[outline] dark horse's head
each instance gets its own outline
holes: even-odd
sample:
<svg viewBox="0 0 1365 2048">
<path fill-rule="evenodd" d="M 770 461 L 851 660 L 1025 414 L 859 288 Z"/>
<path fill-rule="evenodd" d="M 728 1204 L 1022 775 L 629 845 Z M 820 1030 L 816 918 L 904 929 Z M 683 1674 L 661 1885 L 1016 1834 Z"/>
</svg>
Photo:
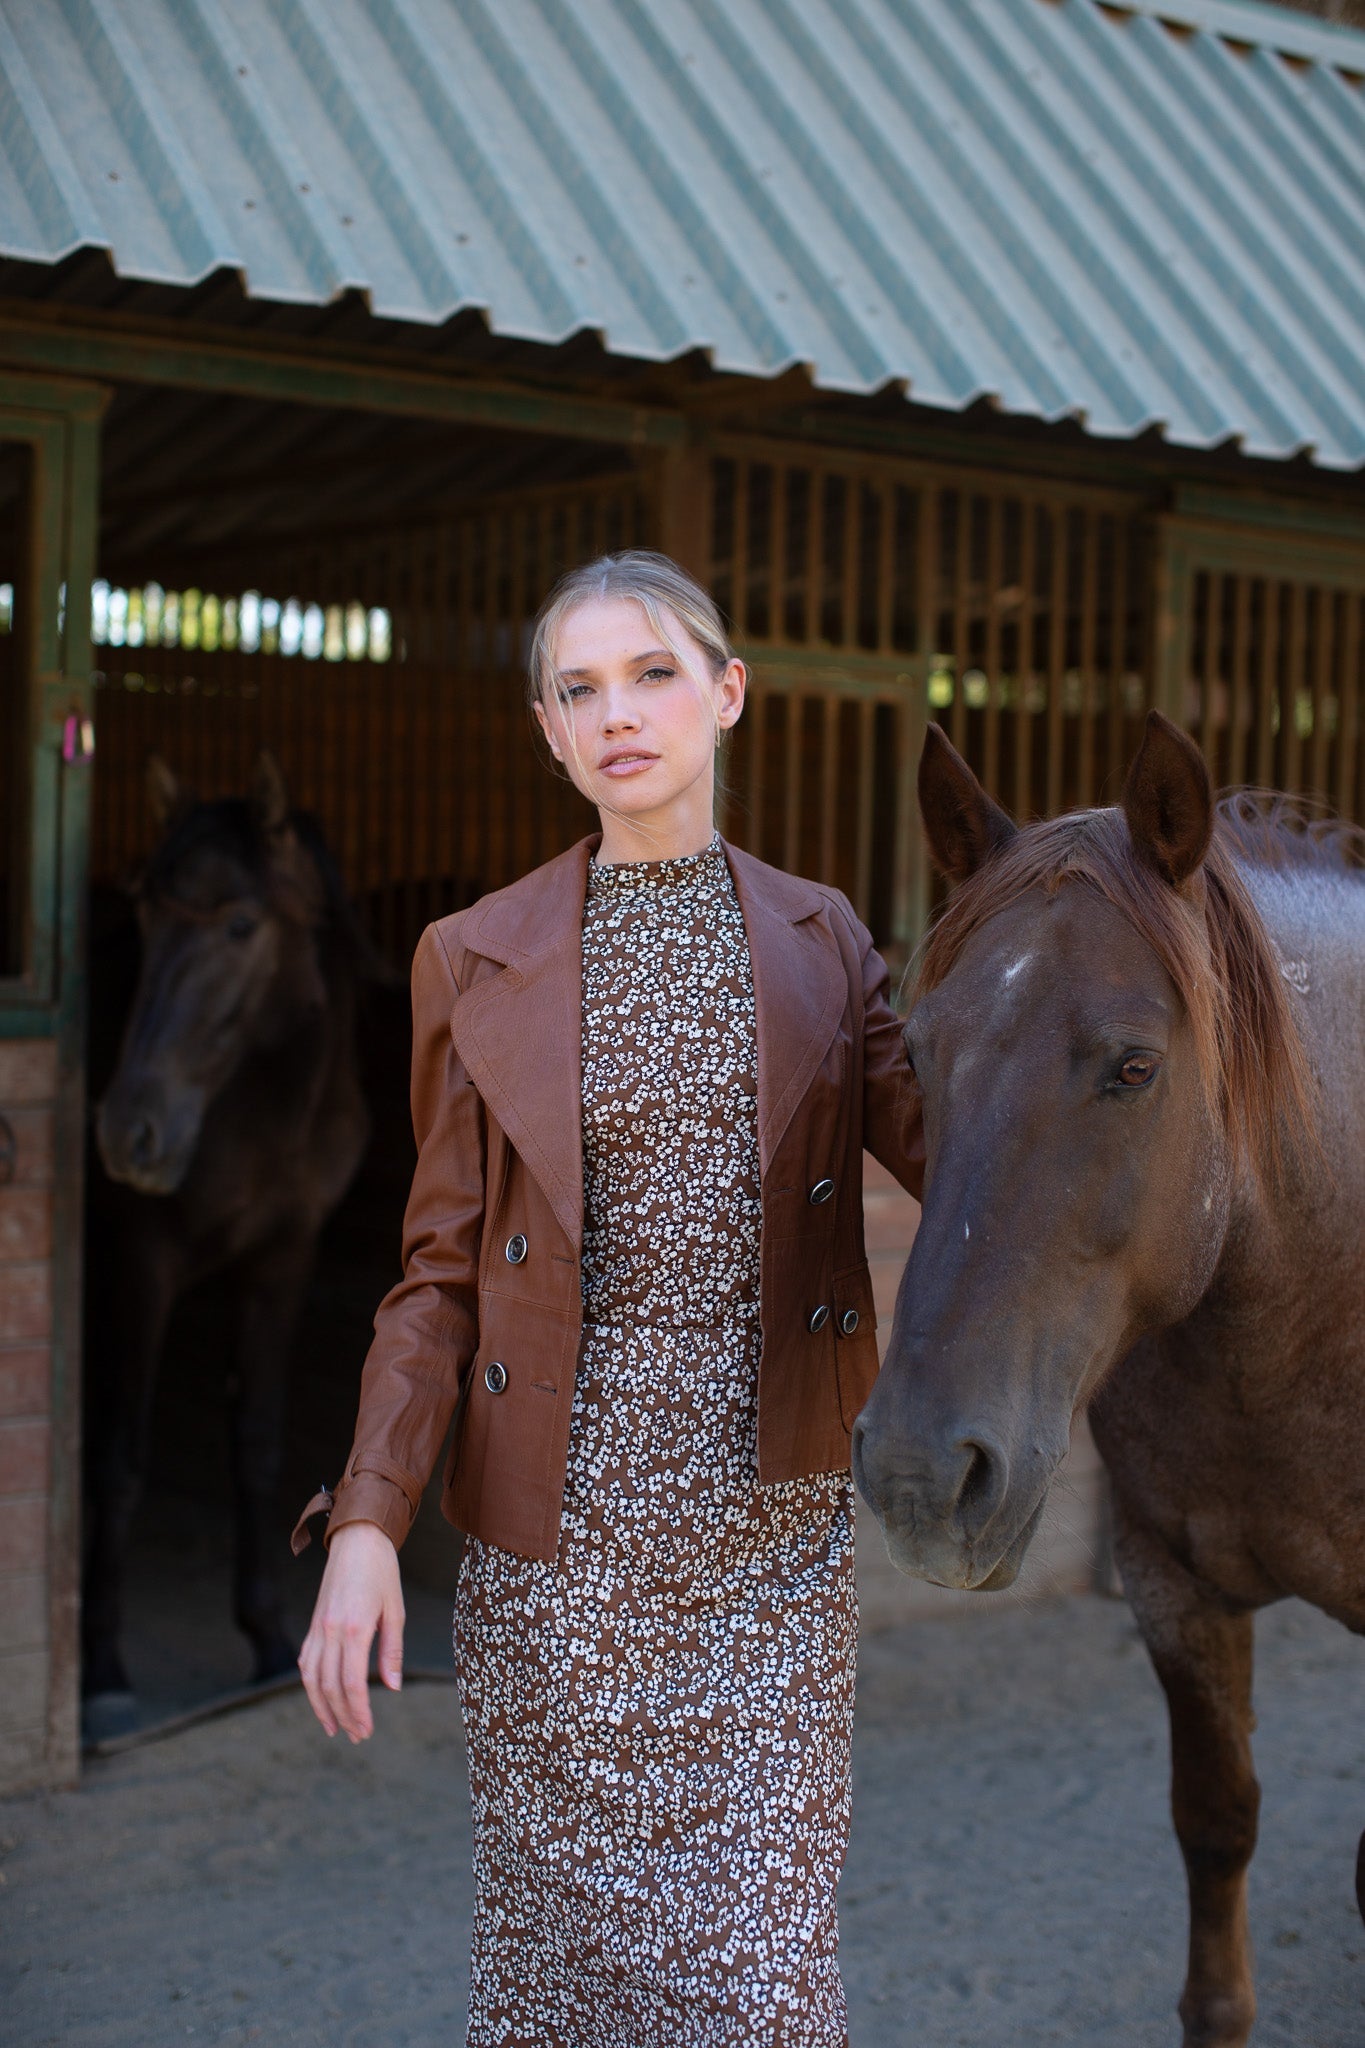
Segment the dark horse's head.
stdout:
<svg viewBox="0 0 1365 2048">
<path fill-rule="evenodd" d="M 193 1157 L 207 1108 L 252 1053 L 285 1042 L 322 1017 L 329 995 L 316 934 L 331 912 L 331 869 L 306 822 L 290 812 L 283 779 L 272 757 L 262 754 L 246 798 L 198 803 L 186 800 L 164 761 L 149 763 L 150 798 L 164 833 L 136 893 L 142 940 L 141 970 L 115 1073 L 98 1110 L 95 1134 L 109 1176 L 149 1195 L 169 1195 L 182 1185 Z"/>
<path fill-rule="evenodd" d="M 1208 1289 L 1224 1240 L 1234 1188 L 1267 1167 L 1286 1104 L 1305 1103 L 1302 1058 L 1275 956 L 1219 831 L 1206 766 L 1192 740 L 1154 712 L 1119 805 L 1016 829 L 934 726 L 920 764 L 920 802 L 931 849 L 957 887 L 922 954 L 905 1040 L 923 1091 L 927 1156 L 924 1216 L 902 1283 L 885 1365 L 854 1432 L 854 1471 L 900 1570 L 952 1587 L 996 1591 L 1015 1579 L 1079 1408 L 1141 1335 L 1185 1318 Z"/>
</svg>

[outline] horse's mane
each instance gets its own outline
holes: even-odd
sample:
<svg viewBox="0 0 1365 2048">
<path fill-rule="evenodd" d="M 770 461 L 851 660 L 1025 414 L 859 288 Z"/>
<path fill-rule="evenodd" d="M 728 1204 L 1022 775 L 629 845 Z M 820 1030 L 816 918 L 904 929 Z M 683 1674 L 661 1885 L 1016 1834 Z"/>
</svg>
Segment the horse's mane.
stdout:
<svg viewBox="0 0 1365 2048">
<path fill-rule="evenodd" d="M 1220 1114 L 1237 1159 L 1269 1177 L 1278 1173 L 1287 1143 L 1315 1145 L 1315 1085 L 1295 1018 L 1281 960 L 1237 868 L 1239 862 L 1349 867 L 1365 858 L 1365 832 L 1304 816 L 1291 799 L 1236 792 L 1218 804 L 1213 838 L 1196 884 L 1177 891 L 1134 849 L 1123 810 L 1105 807 L 1026 826 L 954 893 L 923 944 L 914 969 L 914 998 L 943 982 L 974 932 L 1033 888 L 1051 893 L 1072 880 L 1093 889 L 1131 922 L 1159 959 L 1186 1008 L 1205 1090 Z"/>
<path fill-rule="evenodd" d="M 1219 836 L 1241 860 L 1272 869 L 1309 869 L 1319 872 L 1365 873 L 1365 829 L 1337 815 L 1312 798 L 1256 788 L 1239 788 L 1223 792 L 1216 807 Z"/>
</svg>

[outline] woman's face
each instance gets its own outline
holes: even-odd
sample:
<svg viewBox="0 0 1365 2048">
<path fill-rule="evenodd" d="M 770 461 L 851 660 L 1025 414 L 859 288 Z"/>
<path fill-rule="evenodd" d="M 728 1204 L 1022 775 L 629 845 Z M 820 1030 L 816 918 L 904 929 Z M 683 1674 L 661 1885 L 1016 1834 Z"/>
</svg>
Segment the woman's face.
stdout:
<svg viewBox="0 0 1365 2048">
<path fill-rule="evenodd" d="M 710 840 L 717 730 L 732 725 L 742 710 L 745 682 L 744 664 L 732 660 L 717 677 L 703 649 L 669 612 L 662 616 L 681 659 L 660 642 L 642 607 L 630 598 L 601 598 L 579 605 L 562 622 L 554 649 L 555 689 L 550 703 L 537 703 L 536 712 L 551 748 L 581 792 L 603 810 L 604 856 L 642 857 L 636 852 L 608 855 L 608 842 L 619 838 L 618 825 L 660 846 L 655 858 L 687 849 L 680 840 Z"/>
</svg>

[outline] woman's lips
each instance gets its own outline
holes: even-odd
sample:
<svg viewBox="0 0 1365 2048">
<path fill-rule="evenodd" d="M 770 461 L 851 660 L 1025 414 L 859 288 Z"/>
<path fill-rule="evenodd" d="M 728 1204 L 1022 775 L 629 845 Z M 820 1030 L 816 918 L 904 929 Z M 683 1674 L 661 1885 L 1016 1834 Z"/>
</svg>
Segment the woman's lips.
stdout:
<svg viewBox="0 0 1365 2048">
<path fill-rule="evenodd" d="M 640 773 L 656 764 L 658 757 L 650 755 L 631 755 L 610 760 L 602 765 L 600 772 L 615 779 L 619 779 Z"/>
</svg>

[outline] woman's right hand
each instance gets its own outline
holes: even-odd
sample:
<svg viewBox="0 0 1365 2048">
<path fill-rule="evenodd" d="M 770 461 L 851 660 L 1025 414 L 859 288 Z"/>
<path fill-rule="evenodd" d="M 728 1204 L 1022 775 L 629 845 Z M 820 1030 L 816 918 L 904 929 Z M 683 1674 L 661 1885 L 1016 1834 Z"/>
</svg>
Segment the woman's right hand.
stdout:
<svg viewBox="0 0 1365 2048">
<path fill-rule="evenodd" d="M 344 1525 L 330 1539 L 327 1561 L 309 1630 L 298 1659 L 305 1689 L 314 1712 L 329 1737 L 342 1728 L 354 1744 L 368 1737 L 374 1729 L 368 1687 L 369 1653 L 377 1630 L 379 1638 L 379 1675 L 387 1688 L 401 1690 L 404 1611 L 397 1553 L 391 1538 L 375 1523 L 358 1521 Z"/>
</svg>

